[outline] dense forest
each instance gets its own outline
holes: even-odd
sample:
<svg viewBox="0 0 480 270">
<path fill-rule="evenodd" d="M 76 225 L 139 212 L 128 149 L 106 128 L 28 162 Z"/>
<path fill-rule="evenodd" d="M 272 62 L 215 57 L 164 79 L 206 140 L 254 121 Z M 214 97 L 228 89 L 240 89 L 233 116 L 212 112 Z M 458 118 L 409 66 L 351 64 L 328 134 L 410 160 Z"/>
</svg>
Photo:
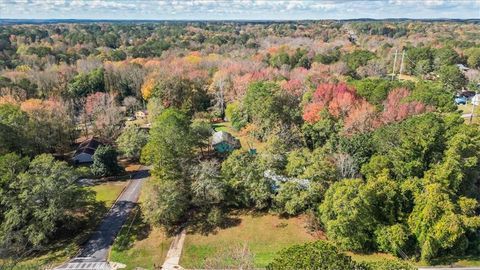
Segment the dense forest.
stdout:
<svg viewBox="0 0 480 270">
<path fill-rule="evenodd" d="M 115 146 L 120 155 L 152 165 L 152 177 L 147 186 L 147 198 L 142 207 L 147 220 L 173 234 L 188 226 L 208 234 L 228 222 L 229 212 L 239 210 L 275 213 L 284 217 L 308 215 L 310 229 L 323 231 L 330 242 L 339 250 L 361 252 L 385 252 L 401 258 L 433 262 L 444 255 L 480 255 L 480 134 L 478 124 L 465 120 L 454 102 L 455 95 L 480 91 L 480 26 L 473 22 L 365 21 L 306 21 L 302 22 L 263 22 L 65 23 L 30 25 L 0 25 L 0 248 L 8 256 L 47 249 L 60 235 L 78 232 L 87 223 L 95 203 L 92 194 L 77 186 L 76 180 L 86 174 L 104 176 L 121 172 L 116 163 L 105 168 L 95 163 L 91 173 L 73 166 L 69 158 L 79 138 L 96 136 Z M 210 136 L 221 123 L 242 137 L 242 147 L 229 153 L 215 154 L 210 145 Z M 148 133 L 140 125 L 126 125 L 136 111 L 148 111 Z M 105 159 L 117 159 L 116 149 L 102 149 Z M 270 265 L 276 270 L 286 263 L 279 260 Z"/>
</svg>

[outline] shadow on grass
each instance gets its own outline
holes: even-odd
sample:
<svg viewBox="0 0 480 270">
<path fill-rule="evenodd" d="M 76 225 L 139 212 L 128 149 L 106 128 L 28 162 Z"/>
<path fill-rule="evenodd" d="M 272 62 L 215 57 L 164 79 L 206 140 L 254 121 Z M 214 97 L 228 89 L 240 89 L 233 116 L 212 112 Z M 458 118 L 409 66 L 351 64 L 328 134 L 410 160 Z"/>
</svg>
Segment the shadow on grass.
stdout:
<svg viewBox="0 0 480 270">
<path fill-rule="evenodd" d="M 215 131 L 226 131 L 227 128 L 225 124 L 223 123 L 214 123 L 212 126 Z"/>
<path fill-rule="evenodd" d="M 189 220 L 186 226 L 191 233 L 198 233 L 203 235 L 216 234 L 219 229 L 224 229 L 237 226 L 241 224 L 241 219 L 237 217 L 231 213 L 226 213 L 221 211 L 211 210 L 209 211 L 197 211 L 195 215 L 191 218 Z"/>
<path fill-rule="evenodd" d="M 262 217 L 269 214 L 268 212 L 262 211 L 258 211 L 242 210 L 235 209 L 225 212 L 217 213 L 213 215 L 211 214 L 215 211 L 210 210 L 210 212 L 206 211 L 196 211 L 194 216 L 190 217 L 189 222 L 185 225 L 188 229 L 189 233 L 198 233 L 203 235 L 216 234 L 219 229 L 225 229 L 233 227 L 239 226 L 241 222 L 241 218 L 239 216 L 245 215 L 249 215 L 253 217 Z M 177 233 L 182 230 L 180 229 Z"/>
</svg>

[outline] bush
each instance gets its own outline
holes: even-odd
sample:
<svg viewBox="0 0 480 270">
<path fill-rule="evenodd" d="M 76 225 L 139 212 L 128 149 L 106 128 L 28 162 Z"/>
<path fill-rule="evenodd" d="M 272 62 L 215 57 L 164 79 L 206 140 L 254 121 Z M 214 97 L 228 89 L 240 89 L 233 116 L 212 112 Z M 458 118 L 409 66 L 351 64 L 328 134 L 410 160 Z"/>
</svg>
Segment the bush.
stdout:
<svg viewBox="0 0 480 270">
<path fill-rule="evenodd" d="M 379 250 L 386 251 L 384 252 L 389 252 L 395 255 L 401 255 L 406 250 L 409 239 L 411 235 L 407 227 L 401 224 L 394 224 L 396 225 L 381 227 L 375 232 L 376 236 L 376 240 Z"/>
<path fill-rule="evenodd" d="M 270 263 L 266 268 L 270 270 L 295 269 L 309 269 L 336 270 L 340 269 L 345 270 L 351 270 L 358 269 L 355 262 L 352 261 L 350 257 L 338 251 L 336 247 L 329 243 L 324 241 L 315 241 L 317 242 L 308 243 L 301 245 L 295 245 L 283 250 L 277 254 L 272 263 Z"/>
<path fill-rule="evenodd" d="M 417 269 L 409 263 L 398 260 L 387 260 L 376 262 L 368 262 L 358 263 L 352 260 L 350 256 L 348 256 L 340 251 L 334 246 L 328 242 L 324 241 L 317 241 L 315 242 L 308 243 L 301 245 L 295 245 L 281 251 L 277 255 L 272 262 L 267 267 L 268 270 L 298 269 L 321 270 L 405 270 L 412 270 Z"/>
</svg>

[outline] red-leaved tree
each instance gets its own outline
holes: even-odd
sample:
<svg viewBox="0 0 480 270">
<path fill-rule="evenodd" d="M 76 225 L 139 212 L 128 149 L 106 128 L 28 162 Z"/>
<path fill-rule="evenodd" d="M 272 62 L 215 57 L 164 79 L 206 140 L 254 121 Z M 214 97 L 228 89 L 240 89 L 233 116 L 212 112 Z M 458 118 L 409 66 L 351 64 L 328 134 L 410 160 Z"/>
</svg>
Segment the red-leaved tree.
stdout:
<svg viewBox="0 0 480 270">
<path fill-rule="evenodd" d="M 423 103 L 416 101 L 408 101 L 407 99 L 410 94 L 409 90 L 404 88 L 398 88 L 391 91 L 386 99 L 383 104 L 384 106 L 384 110 L 381 115 L 380 123 L 386 124 L 390 123 L 397 122 L 404 120 L 410 116 L 420 114 L 426 111 L 427 107 Z"/>
</svg>

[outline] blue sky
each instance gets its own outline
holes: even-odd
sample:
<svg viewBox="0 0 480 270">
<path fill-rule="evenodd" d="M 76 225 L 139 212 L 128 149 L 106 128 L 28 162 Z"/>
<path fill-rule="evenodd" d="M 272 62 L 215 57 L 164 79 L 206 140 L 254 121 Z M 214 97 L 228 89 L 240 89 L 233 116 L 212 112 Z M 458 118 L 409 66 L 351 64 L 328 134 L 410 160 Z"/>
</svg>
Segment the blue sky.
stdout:
<svg viewBox="0 0 480 270">
<path fill-rule="evenodd" d="M 0 18 L 44 19 L 49 18 L 72 19 L 146 19 L 169 20 L 286 20 L 311 19 L 394 18 L 480 18 L 480 0 L 175 0 L 34 0 L 0 0 Z"/>
</svg>

